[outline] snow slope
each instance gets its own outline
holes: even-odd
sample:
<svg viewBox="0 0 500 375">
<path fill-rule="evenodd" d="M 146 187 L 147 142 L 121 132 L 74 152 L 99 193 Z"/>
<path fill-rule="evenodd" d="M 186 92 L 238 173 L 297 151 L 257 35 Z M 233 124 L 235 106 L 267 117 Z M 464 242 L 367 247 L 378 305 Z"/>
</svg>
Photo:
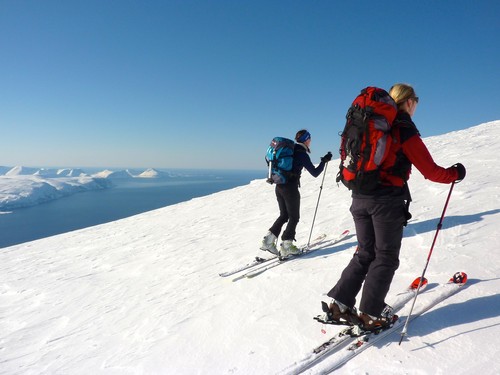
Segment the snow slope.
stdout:
<svg viewBox="0 0 500 375">
<path fill-rule="evenodd" d="M 240 187 L 102 225 L 6 248 L 0 251 L 0 374 L 275 374 L 302 357 L 325 338 L 320 325 L 311 318 L 320 312 L 320 302 L 336 281 L 356 248 L 355 236 L 296 261 L 286 263 L 252 279 L 220 278 L 218 273 L 250 260 L 256 253 L 262 237 L 278 214 L 273 189 L 262 179 Z M 431 284 L 445 280 L 457 270 L 468 272 L 469 282 L 466 288 L 411 323 L 408 330 L 409 338 L 398 347 L 399 332 L 361 354 L 338 370 L 342 374 L 499 374 L 500 370 L 498 338 L 500 334 L 500 252 L 500 179 L 498 169 L 500 150 L 500 120 L 425 140 L 437 163 L 446 167 L 460 161 L 467 167 L 467 178 L 455 187 L 426 275 Z M 418 171 L 414 171 L 410 184 L 414 201 L 411 207 L 413 218 L 405 230 L 400 264 L 387 299 L 390 303 L 397 293 L 422 272 L 449 187 L 424 180 Z M 333 160 L 328 167 L 313 234 L 327 233 L 332 236 L 345 229 L 354 230 L 349 210 L 349 192 L 334 183 L 338 160 Z M 302 180 L 302 216 L 297 235 L 300 244 L 307 241 L 322 179 L 314 179 L 305 173 Z M 339 327 L 324 327 L 332 335 Z"/>
</svg>

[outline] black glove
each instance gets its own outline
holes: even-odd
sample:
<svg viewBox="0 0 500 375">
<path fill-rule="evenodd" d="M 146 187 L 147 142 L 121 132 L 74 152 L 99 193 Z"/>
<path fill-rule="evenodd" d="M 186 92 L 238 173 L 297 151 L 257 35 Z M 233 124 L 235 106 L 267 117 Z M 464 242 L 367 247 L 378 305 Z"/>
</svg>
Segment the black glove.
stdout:
<svg viewBox="0 0 500 375">
<path fill-rule="evenodd" d="M 329 151 L 326 155 L 321 158 L 321 161 L 325 163 L 329 163 L 327 162 L 331 161 L 332 157 L 332 153 L 330 152 Z"/>
<path fill-rule="evenodd" d="M 454 182 L 459 182 L 463 180 L 465 178 L 466 174 L 466 170 L 464 166 L 460 163 L 456 163 L 458 164 L 453 165 L 454 169 L 455 167 L 458 173 L 458 177 L 456 181 Z"/>
</svg>

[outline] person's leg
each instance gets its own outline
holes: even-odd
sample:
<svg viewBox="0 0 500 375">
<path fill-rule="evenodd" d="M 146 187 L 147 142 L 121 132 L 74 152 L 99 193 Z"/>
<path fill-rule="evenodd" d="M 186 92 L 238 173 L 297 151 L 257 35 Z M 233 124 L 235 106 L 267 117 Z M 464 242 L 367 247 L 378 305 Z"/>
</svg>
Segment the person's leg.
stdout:
<svg viewBox="0 0 500 375">
<path fill-rule="evenodd" d="M 368 212 L 369 203 L 369 199 L 360 199 L 354 198 L 350 210 L 354 220 L 358 244 L 358 248 L 352 259 L 342 273 L 340 278 L 335 286 L 329 291 L 328 295 L 334 299 L 351 308 L 356 304 L 356 297 L 360 290 L 364 281 L 370 265 L 375 257 L 374 247 L 375 243 L 375 238 L 374 229 L 371 218 Z"/>
<path fill-rule="evenodd" d="M 286 210 L 288 214 L 288 223 L 284 231 L 282 236 L 282 240 L 295 240 L 296 228 L 300 219 L 300 193 L 298 187 L 294 185 L 292 186 L 288 186 L 283 189 L 283 195 L 285 200 Z"/>
<path fill-rule="evenodd" d="M 276 196 L 280 213 L 279 217 L 275 221 L 269 230 L 272 233 L 277 237 L 279 237 L 281 230 L 283 226 L 289 219 L 286 202 L 281 187 L 277 185 L 275 191 Z"/>
<path fill-rule="evenodd" d="M 375 236 L 375 258 L 371 263 L 367 272 L 360 302 L 360 311 L 375 317 L 379 317 L 386 304 L 385 298 L 389 290 L 395 272 L 399 266 L 399 255 L 403 233 L 403 225 L 405 221 L 405 210 L 404 201 L 395 199 L 392 200 L 375 203 L 371 209 L 371 214 Z"/>
</svg>

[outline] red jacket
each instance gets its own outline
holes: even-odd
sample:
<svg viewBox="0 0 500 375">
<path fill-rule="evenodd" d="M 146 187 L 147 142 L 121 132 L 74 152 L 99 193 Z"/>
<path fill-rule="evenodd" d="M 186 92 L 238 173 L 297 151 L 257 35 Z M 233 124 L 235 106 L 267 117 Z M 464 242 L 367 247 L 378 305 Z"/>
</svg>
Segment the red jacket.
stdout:
<svg viewBox="0 0 500 375">
<path fill-rule="evenodd" d="M 403 187 L 405 181 L 409 180 L 412 164 L 422 173 L 425 178 L 437 183 L 451 183 L 458 179 L 458 171 L 455 167 L 444 168 L 436 164 L 427 148 L 423 142 L 418 131 L 409 114 L 403 111 L 399 111 L 393 124 L 393 140 L 390 154 L 382 167 L 381 178 L 383 185 Z"/>
</svg>

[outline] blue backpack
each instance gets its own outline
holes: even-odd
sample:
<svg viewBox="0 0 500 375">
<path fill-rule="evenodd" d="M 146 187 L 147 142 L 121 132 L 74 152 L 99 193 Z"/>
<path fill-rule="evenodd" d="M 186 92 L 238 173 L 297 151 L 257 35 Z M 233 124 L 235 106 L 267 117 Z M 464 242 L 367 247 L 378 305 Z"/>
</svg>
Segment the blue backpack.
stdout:
<svg viewBox="0 0 500 375">
<path fill-rule="evenodd" d="M 272 140 L 267 150 L 266 161 L 269 168 L 267 182 L 271 184 L 283 184 L 288 181 L 289 177 L 294 176 L 291 172 L 293 165 L 293 158 L 295 145 L 295 141 L 282 137 L 274 137 Z"/>
</svg>

